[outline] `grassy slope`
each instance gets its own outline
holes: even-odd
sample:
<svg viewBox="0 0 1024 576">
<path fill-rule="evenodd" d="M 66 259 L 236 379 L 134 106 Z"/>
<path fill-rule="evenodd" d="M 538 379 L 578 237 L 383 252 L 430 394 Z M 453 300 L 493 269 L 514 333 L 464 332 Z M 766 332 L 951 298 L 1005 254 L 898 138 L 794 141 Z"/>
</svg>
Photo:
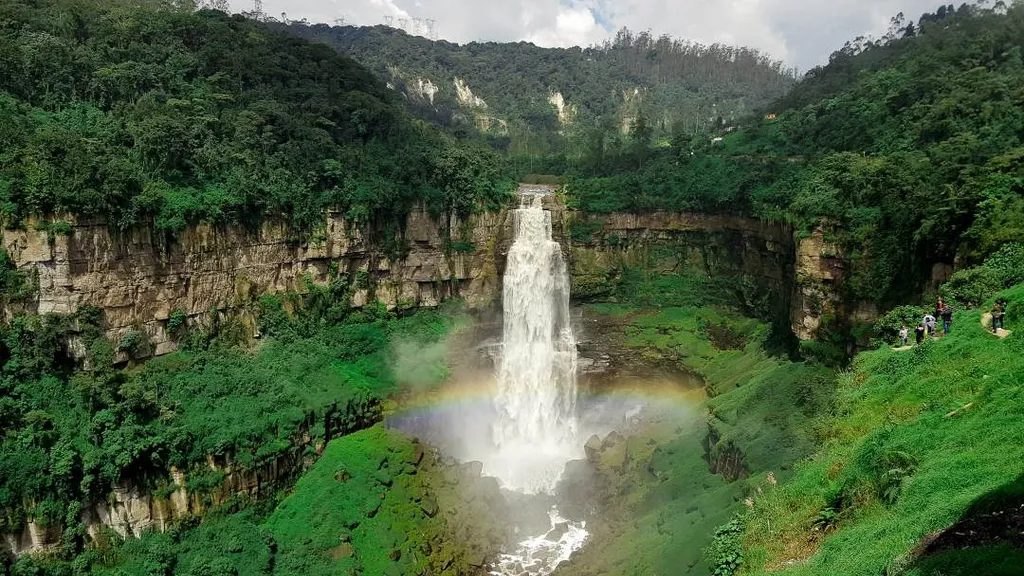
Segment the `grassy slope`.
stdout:
<svg viewBox="0 0 1024 576">
<path fill-rule="evenodd" d="M 722 436 L 720 446 L 731 441 L 746 454 L 745 463 L 754 474 L 771 472 L 784 478 L 783 466 L 811 452 L 813 446 L 807 439 L 811 420 L 794 397 L 830 374 L 823 368 L 769 357 L 762 348 L 770 330 L 762 323 L 722 309 L 703 307 L 665 308 L 658 310 L 604 304 L 591 306 L 598 313 L 632 317 L 624 333 L 628 345 L 652 360 L 674 359 L 681 367 L 701 374 L 714 398 L 668 414 L 663 428 L 645 432 L 658 444 L 637 451 L 625 473 L 601 470 L 608 491 L 625 495 L 620 509 L 611 513 L 628 519 L 599 535 L 564 573 L 570 575 L 595 573 L 599 568 L 614 574 L 646 575 L 711 574 L 711 569 L 703 552 L 716 529 L 743 507 L 742 499 L 757 487 L 752 479 L 730 482 L 709 470 L 702 442 L 711 423 Z M 706 407 L 716 415 L 707 419 L 699 415 Z M 828 387 L 819 394 L 824 402 Z M 647 446 L 641 441 L 630 445 Z M 786 446 L 778 451 L 771 446 Z"/>
<path fill-rule="evenodd" d="M 900 353 L 886 348 L 857 357 L 853 369 L 840 377 L 839 401 L 833 415 L 820 426 L 821 447 L 813 457 L 799 465 L 793 479 L 760 497 L 746 520 L 747 572 L 758 573 L 873 575 L 900 572 L 913 562 L 911 551 L 924 537 L 956 522 L 981 497 L 1017 481 L 1024 467 L 1024 425 L 1021 408 L 1024 397 L 1024 338 L 1020 332 L 1024 284 L 1003 293 L 1012 302 L 1007 319 L 1019 331 L 1001 342 L 980 326 L 980 311 L 959 312 L 952 336 Z M 919 561 L 908 574 L 928 574 L 940 569 L 945 574 L 1006 574 L 1007 563 L 1020 558 L 1022 553 L 995 548 L 955 552 Z"/>
<path fill-rule="evenodd" d="M 438 485 L 436 468 L 419 464 L 423 452 L 409 439 L 379 425 L 330 442 L 323 455 L 268 517 L 256 509 L 222 516 L 215 514 L 196 527 L 180 526 L 165 534 L 151 534 L 141 540 L 132 540 L 98 558 L 94 566 L 97 573 L 115 576 L 174 572 L 178 574 L 276 574 L 281 575 L 416 574 L 456 554 L 451 550 L 439 549 L 434 564 L 420 552 L 426 543 L 437 540 L 446 528 L 442 517 L 428 518 L 418 502 L 425 497 L 428 485 Z M 392 550 L 402 551 L 398 560 L 392 560 Z"/>
<path fill-rule="evenodd" d="M 425 497 L 426 475 L 417 475 L 417 448 L 408 439 L 378 427 L 333 441 L 316 465 L 299 480 L 292 495 L 282 502 L 266 523 L 279 545 L 279 556 L 275 572 L 282 574 L 349 574 L 360 568 L 367 574 L 416 573 L 427 568 L 430 563 L 418 551 L 444 528 L 442 518 L 431 519 L 424 514 L 418 502 Z M 351 557 L 342 544 L 342 536 L 350 540 Z M 396 562 L 389 555 L 396 549 L 402 553 Z"/>
</svg>

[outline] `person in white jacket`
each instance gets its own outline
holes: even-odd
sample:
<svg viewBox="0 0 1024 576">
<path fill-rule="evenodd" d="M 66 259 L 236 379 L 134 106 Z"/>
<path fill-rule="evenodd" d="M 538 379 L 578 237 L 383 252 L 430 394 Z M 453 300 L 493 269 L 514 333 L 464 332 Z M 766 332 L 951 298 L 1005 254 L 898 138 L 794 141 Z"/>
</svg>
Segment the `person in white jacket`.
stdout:
<svg viewBox="0 0 1024 576">
<path fill-rule="evenodd" d="M 929 313 L 924 316 L 923 321 L 927 331 L 927 335 L 934 335 L 936 331 L 937 326 L 937 322 L 936 317 Z"/>
</svg>

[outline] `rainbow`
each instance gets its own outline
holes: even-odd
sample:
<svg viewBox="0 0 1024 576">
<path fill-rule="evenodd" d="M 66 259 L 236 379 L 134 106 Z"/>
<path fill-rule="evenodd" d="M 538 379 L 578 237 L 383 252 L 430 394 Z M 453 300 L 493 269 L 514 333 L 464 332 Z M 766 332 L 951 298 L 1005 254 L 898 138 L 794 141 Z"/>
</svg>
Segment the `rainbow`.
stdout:
<svg viewBox="0 0 1024 576">
<path fill-rule="evenodd" d="M 404 418 L 430 414 L 435 418 L 468 409 L 490 410 L 492 405 L 495 392 L 495 384 L 486 378 L 475 380 L 466 379 L 449 382 L 438 387 L 416 391 L 410 391 L 392 398 L 387 411 L 388 418 Z M 699 408 L 707 398 L 703 388 L 685 385 L 665 379 L 646 380 L 638 378 L 629 378 L 595 391 L 581 391 L 578 405 L 582 408 L 596 401 L 617 401 L 623 404 L 634 404 L 666 411 L 679 410 L 692 411 Z"/>
</svg>

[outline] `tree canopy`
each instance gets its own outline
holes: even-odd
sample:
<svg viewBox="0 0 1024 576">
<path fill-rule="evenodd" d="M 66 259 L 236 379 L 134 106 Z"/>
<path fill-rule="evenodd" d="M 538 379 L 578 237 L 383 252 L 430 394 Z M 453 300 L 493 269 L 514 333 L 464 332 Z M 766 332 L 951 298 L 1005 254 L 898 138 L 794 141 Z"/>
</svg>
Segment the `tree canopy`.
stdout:
<svg viewBox="0 0 1024 576">
<path fill-rule="evenodd" d="M 1024 68 L 1021 40 L 1024 36 L 1024 5 L 1009 6 L 964 5 L 924 15 L 914 27 L 898 15 L 889 34 L 875 43 L 859 39 L 833 54 L 828 64 L 809 72 L 791 92 L 766 109 L 768 113 L 721 129 L 713 138 L 677 132 L 671 146 L 644 150 L 609 133 L 596 133 L 591 147 L 570 167 L 570 193 L 581 208 L 595 212 L 668 209 L 742 213 L 766 219 L 790 221 L 806 232 L 822 225 L 849 257 L 852 265 L 847 285 L 853 297 L 890 303 L 915 292 L 936 262 L 977 263 L 1003 245 L 1024 235 Z"/>
<path fill-rule="evenodd" d="M 326 208 L 339 208 L 357 221 L 398 221 L 417 202 L 438 211 L 500 202 L 511 187 L 500 158 L 483 148 L 472 149 L 407 116 L 391 92 L 364 67 L 324 46 L 267 30 L 260 22 L 211 10 L 194 11 L 188 3 L 109 0 L 40 0 L 36 2 L 5 2 L 0 8 L 0 136 L 6 144 L 0 154 L 0 217 L 11 223 L 31 215 L 64 214 L 107 217 L 122 229 L 152 217 L 157 229 L 174 232 L 197 220 L 226 223 L 278 216 L 303 229 L 318 225 Z M 452 189 L 448 157 L 473 157 L 456 189 Z"/>
<path fill-rule="evenodd" d="M 323 42 L 356 59 L 384 78 L 405 97 L 411 112 L 463 135 L 484 131 L 491 143 L 518 156 L 571 153 L 583 143 L 588 130 L 594 126 L 627 126 L 641 113 L 646 116 L 655 135 L 666 138 L 674 128 L 704 132 L 720 118 L 738 118 L 782 95 L 795 82 L 795 72 L 758 50 L 715 44 L 710 46 L 624 29 L 603 45 L 586 48 L 542 48 L 529 43 L 474 42 L 462 45 L 428 39 L 385 26 L 366 27 L 315 25 L 295 22 L 277 26 L 300 36 Z M 455 86 L 459 81 L 484 103 L 469 101 Z"/>
</svg>

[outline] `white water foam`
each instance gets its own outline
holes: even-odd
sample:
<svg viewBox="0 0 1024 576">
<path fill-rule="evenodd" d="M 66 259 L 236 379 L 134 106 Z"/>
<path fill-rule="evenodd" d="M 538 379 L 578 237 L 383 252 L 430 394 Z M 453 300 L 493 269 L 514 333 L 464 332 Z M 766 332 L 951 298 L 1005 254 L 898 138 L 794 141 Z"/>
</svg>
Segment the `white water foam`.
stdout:
<svg viewBox="0 0 1024 576">
<path fill-rule="evenodd" d="M 560 517 L 555 509 L 549 512 L 552 529 L 547 534 L 522 541 L 516 554 L 503 554 L 490 574 L 494 576 L 549 576 L 563 561 L 568 561 L 573 553 L 582 547 L 588 535 L 585 529 L 585 523 L 575 524 Z"/>
<path fill-rule="evenodd" d="M 508 255 L 503 292 L 503 343 L 497 369 L 496 421 L 493 427 L 493 438 L 497 450 L 490 462 L 485 462 L 485 472 L 499 478 L 507 488 L 528 493 L 549 492 L 554 489 L 566 462 L 582 455 L 577 436 L 576 399 L 577 393 L 576 376 L 577 350 L 569 315 L 569 280 L 560 245 L 552 239 L 551 213 L 543 209 L 541 195 L 527 195 L 514 213 L 515 237 Z"/>
<path fill-rule="evenodd" d="M 503 341 L 497 369 L 496 420 L 493 427 L 494 453 L 484 461 L 484 473 L 497 477 L 506 488 L 529 494 L 554 491 L 567 462 L 583 456 L 578 437 L 576 408 L 577 390 L 577 351 L 569 314 L 569 280 L 560 245 L 552 239 L 551 213 L 543 209 L 543 195 L 524 195 L 519 209 L 514 212 L 515 238 L 508 255 L 503 290 Z M 550 511 L 551 529 L 548 533 L 520 541 L 514 553 L 503 555 L 494 567 L 492 574 L 503 576 L 547 576 L 582 546 L 588 536 L 584 523 L 573 523 L 560 518 L 556 509 Z"/>
</svg>

